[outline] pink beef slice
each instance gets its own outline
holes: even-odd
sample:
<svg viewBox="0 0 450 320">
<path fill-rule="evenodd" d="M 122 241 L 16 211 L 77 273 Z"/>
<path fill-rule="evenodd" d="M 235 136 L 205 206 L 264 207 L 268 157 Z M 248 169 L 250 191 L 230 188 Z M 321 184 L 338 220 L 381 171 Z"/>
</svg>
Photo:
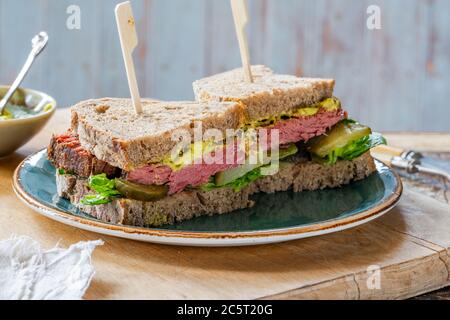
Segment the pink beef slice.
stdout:
<svg viewBox="0 0 450 320">
<path fill-rule="evenodd" d="M 199 186 L 208 182 L 210 177 L 219 172 L 233 168 L 245 163 L 245 152 L 238 152 L 238 145 L 234 144 L 216 152 L 211 152 L 209 159 L 205 158 L 198 162 L 191 165 L 188 165 L 177 171 L 173 171 L 168 166 L 160 165 L 149 165 L 133 171 L 128 174 L 127 179 L 131 181 L 147 185 L 152 184 L 160 185 L 168 183 L 169 187 L 169 194 L 177 193 L 183 190 L 188 186 Z M 222 155 L 215 153 L 222 152 Z"/>
<path fill-rule="evenodd" d="M 131 181 L 146 185 L 162 185 L 168 182 L 172 171 L 170 167 L 162 165 L 149 165 L 144 167 L 143 167 L 130 172 L 126 178 Z"/>
<path fill-rule="evenodd" d="M 228 161 L 217 161 L 217 163 L 206 163 L 203 160 L 201 163 L 189 165 L 177 171 L 173 171 L 168 166 L 160 165 L 150 165 L 133 171 L 128 174 L 128 179 L 135 182 L 148 185 L 154 184 L 158 185 L 169 184 L 169 194 L 177 193 L 183 190 L 188 186 L 196 187 L 208 182 L 210 177 L 219 172 L 237 167 L 245 162 L 245 156 L 241 153 L 237 152 L 237 145 L 225 148 L 224 153 L 220 159 L 225 159 L 227 153 L 232 152 L 233 161 L 227 164 Z M 303 141 L 307 141 L 316 136 L 324 134 L 331 127 L 346 117 L 346 113 L 341 110 L 328 112 L 321 112 L 314 116 L 310 117 L 295 118 L 279 122 L 273 126 L 265 128 L 268 136 L 267 140 L 270 144 L 270 130 L 279 129 L 280 145 L 283 145 Z"/>
<path fill-rule="evenodd" d="M 242 149 L 240 149 L 238 144 L 227 145 L 222 151 L 211 152 L 209 159 L 202 159 L 202 161 L 197 164 L 193 164 L 182 168 L 181 170 L 173 172 L 169 179 L 169 194 L 177 193 L 183 190 L 188 186 L 192 186 L 194 187 L 199 186 L 208 182 L 211 176 L 214 176 L 216 173 L 228 170 L 236 167 L 245 163 L 245 159 L 246 155 L 243 149 L 241 153 L 237 151 Z M 216 154 L 216 152 L 222 152 L 222 154 Z"/>
<path fill-rule="evenodd" d="M 54 135 L 47 149 L 48 158 L 57 169 L 64 169 L 67 171 L 82 177 L 104 173 L 109 177 L 114 177 L 120 175 L 121 170 L 112 166 L 105 162 L 98 159 L 82 147 L 77 135 L 70 130 L 65 133 L 60 135 Z"/>
<path fill-rule="evenodd" d="M 174 172 L 170 179 L 169 186 L 169 193 L 172 194 L 180 192 L 184 190 L 188 186 L 199 186 L 208 182 L 210 177 L 221 171 L 225 171 L 232 168 L 236 167 L 236 165 L 230 164 L 203 164 L 190 165 L 180 170 L 181 171 Z"/>
<path fill-rule="evenodd" d="M 269 129 L 278 129 L 280 137 L 280 145 L 288 144 L 303 141 L 305 142 L 315 137 L 323 134 L 334 125 L 345 118 L 345 112 L 341 110 L 326 112 L 321 112 L 314 116 L 310 117 L 295 118 L 285 121 L 280 121 Z"/>
</svg>

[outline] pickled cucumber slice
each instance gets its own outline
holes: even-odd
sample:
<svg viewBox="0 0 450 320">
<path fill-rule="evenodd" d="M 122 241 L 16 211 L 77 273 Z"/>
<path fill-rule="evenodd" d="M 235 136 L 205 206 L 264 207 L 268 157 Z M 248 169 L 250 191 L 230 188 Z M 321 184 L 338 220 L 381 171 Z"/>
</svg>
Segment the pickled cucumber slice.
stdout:
<svg viewBox="0 0 450 320">
<path fill-rule="evenodd" d="M 242 177 L 248 173 L 260 167 L 270 164 L 277 155 L 280 160 L 288 157 L 297 153 L 298 149 L 295 144 L 291 144 L 286 148 L 280 148 L 278 154 L 273 156 L 268 157 L 259 163 L 255 164 L 245 164 L 235 168 L 226 171 L 220 172 L 215 175 L 215 184 L 218 186 L 224 186 Z"/>
<path fill-rule="evenodd" d="M 296 145 L 294 144 L 292 144 L 285 148 L 280 148 L 279 151 L 279 160 L 281 160 L 293 155 L 295 155 L 298 151 L 298 149 Z"/>
<path fill-rule="evenodd" d="M 142 201 L 154 201 L 159 200 L 167 196 L 168 192 L 168 187 L 166 186 L 149 185 L 149 186 L 136 183 L 121 179 L 115 179 L 116 189 L 123 195 L 127 198 Z"/>
<path fill-rule="evenodd" d="M 344 120 L 339 123 L 335 126 L 326 134 L 313 141 L 309 144 L 308 149 L 313 154 L 323 158 L 330 154 L 334 150 L 344 147 L 351 142 L 370 135 L 372 132 L 370 128 L 366 126 L 360 124 L 351 120 Z"/>
<path fill-rule="evenodd" d="M 244 164 L 244 165 L 225 171 L 217 173 L 215 176 L 215 180 L 214 181 L 216 186 L 224 186 L 234 181 L 248 173 L 261 166 L 261 164 Z"/>
</svg>

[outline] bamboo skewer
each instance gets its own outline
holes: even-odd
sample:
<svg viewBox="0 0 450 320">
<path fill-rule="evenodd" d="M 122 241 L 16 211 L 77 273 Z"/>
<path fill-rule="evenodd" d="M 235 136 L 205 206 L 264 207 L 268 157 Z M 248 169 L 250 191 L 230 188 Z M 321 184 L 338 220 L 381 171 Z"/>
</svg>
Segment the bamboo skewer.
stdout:
<svg viewBox="0 0 450 320">
<path fill-rule="evenodd" d="M 249 20 L 246 0 L 230 0 L 234 19 L 237 36 L 239 44 L 241 58 L 245 75 L 246 81 L 252 83 L 253 79 L 251 68 L 249 50 L 248 42 L 247 37 L 245 31 L 246 26 Z"/>
<path fill-rule="evenodd" d="M 138 44 L 138 39 L 135 27 L 135 22 L 132 10 L 131 3 L 128 1 L 119 4 L 116 6 L 115 11 L 116 18 L 121 46 L 127 75 L 128 83 L 134 108 L 137 114 L 142 113 L 142 105 L 134 66 L 132 53 Z"/>
</svg>

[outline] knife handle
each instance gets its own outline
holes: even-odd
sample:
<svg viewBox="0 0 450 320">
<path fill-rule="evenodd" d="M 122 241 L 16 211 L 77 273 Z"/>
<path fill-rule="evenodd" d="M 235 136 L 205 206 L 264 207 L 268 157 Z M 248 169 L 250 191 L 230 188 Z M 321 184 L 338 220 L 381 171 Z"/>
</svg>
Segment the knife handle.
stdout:
<svg viewBox="0 0 450 320">
<path fill-rule="evenodd" d="M 392 163 L 392 159 L 395 157 L 400 157 L 404 154 L 405 150 L 398 148 L 391 147 L 389 146 L 382 145 L 377 147 L 376 147 L 371 150 L 371 153 L 374 158 L 390 166 Z"/>
</svg>

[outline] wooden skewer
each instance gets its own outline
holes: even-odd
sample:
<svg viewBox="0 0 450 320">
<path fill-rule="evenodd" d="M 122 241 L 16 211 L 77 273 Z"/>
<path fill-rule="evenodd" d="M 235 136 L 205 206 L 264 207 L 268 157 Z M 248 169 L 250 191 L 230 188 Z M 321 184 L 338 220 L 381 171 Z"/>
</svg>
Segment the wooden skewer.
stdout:
<svg viewBox="0 0 450 320">
<path fill-rule="evenodd" d="M 252 76 L 250 60 L 248 42 L 247 37 L 245 31 L 246 26 L 249 20 L 246 0 L 230 0 L 234 19 L 237 36 L 239 44 L 240 52 L 244 71 L 247 82 L 253 83 L 253 76 Z"/>
<path fill-rule="evenodd" d="M 138 39 L 135 27 L 135 22 L 132 10 L 131 3 L 128 1 L 118 4 L 115 9 L 115 12 L 119 35 L 128 81 L 133 105 L 136 112 L 138 114 L 142 113 L 142 107 L 137 80 L 136 77 L 132 54 L 138 43 Z"/>
</svg>

